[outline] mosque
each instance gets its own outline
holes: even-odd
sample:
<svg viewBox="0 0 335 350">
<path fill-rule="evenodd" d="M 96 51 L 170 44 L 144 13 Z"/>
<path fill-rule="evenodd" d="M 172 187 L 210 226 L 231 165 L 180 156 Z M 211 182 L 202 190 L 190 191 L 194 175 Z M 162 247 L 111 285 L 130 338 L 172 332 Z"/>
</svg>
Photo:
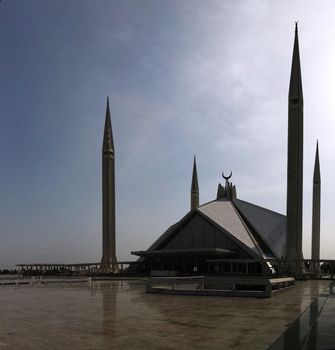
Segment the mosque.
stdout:
<svg viewBox="0 0 335 350">
<path fill-rule="evenodd" d="M 184 216 L 180 221 L 170 227 L 162 236 L 158 238 L 148 250 L 131 252 L 132 254 L 142 257 L 147 269 L 152 270 L 158 270 L 177 271 L 185 274 L 215 272 L 238 272 L 261 273 L 271 268 L 264 259 L 280 259 L 284 256 L 286 243 L 286 217 L 280 214 L 245 201 L 238 199 L 236 193 L 236 189 L 226 176 L 225 186 L 219 185 L 216 199 L 205 204 L 199 206 L 199 194 L 197 177 L 196 164 L 194 160 L 191 196 L 191 211 Z M 232 261 L 240 263 L 231 265 Z"/>
<path fill-rule="evenodd" d="M 286 216 L 248 202 L 238 198 L 236 188 L 230 181 L 231 176 L 223 176 L 225 180 L 224 185 L 219 184 L 216 199 L 199 206 L 199 189 L 196 162 L 194 157 L 192 182 L 191 187 L 191 209 L 181 220 L 174 224 L 165 232 L 146 250 L 132 252 L 133 255 L 140 257 L 144 270 L 154 272 L 158 271 L 180 275 L 241 273 L 248 274 L 266 274 L 270 275 L 284 266 L 286 275 L 298 277 L 306 273 L 303 261 L 302 244 L 303 165 L 303 97 L 298 38 L 298 29 L 296 23 L 288 99 L 288 155 L 287 178 L 287 212 Z M 320 174 L 318 148 L 317 148 L 314 173 L 313 210 L 313 225 L 312 259 L 319 259 L 320 233 Z"/>
</svg>

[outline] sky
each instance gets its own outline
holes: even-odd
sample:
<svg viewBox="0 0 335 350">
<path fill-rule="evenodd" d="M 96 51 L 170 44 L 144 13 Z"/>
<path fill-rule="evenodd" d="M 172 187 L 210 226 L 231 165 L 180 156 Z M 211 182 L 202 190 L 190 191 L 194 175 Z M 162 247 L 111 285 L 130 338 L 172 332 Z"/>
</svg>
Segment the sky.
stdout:
<svg viewBox="0 0 335 350">
<path fill-rule="evenodd" d="M 233 172 L 232 182 L 236 185 L 239 198 L 281 213 L 286 212 L 287 103 L 295 21 L 299 20 L 299 38 L 304 97 L 304 202 L 303 251 L 306 258 L 310 258 L 311 240 L 312 182 L 316 140 L 319 140 L 322 186 L 321 217 L 321 258 L 335 258 L 335 222 L 333 199 L 335 195 L 335 138 L 335 40 L 335 1 L 247 0 L 98 0 L 2 0 L 0 7 L 0 268 L 13 267 L 18 263 L 71 263 L 100 261 L 102 241 L 101 224 L 101 152 L 106 100 L 109 95 L 116 156 L 116 225 L 117 259 L 134 260 L 129 251 L 145 249 L 169 227 L 189 211 L 193 154 L 197 159 L 201 204 L 215 199 L 218 183 L 223 183 L 221 172 Z"/>
</svg>

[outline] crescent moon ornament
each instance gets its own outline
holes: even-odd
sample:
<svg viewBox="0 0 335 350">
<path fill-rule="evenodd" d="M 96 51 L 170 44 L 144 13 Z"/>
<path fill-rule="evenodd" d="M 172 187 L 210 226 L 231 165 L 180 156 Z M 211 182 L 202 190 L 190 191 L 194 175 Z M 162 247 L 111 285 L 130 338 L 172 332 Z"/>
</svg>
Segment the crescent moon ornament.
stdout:
<svg viewBox="0 0 335 350">
<path fill-rule="evenodd" d="M 232 171 L 231 171 L 229 176 L 228 177 L 224 175 L 224 172 L 222 172 L 222 176 L 227 182 L 232 176 Z"/>
</svg>

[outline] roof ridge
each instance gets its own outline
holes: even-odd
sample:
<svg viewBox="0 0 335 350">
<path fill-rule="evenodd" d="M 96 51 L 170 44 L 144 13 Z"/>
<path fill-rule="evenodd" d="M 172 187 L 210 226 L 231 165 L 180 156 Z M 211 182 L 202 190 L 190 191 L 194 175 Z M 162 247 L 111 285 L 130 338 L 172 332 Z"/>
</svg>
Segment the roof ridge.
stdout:
<svg viewBox="0 0 335 350">
<path fill-rule="evenodd" d="M 236 201 L 240 201 L 251 205 L 262 209 L 266 211 L 268 211 L 276 214 L 279 215 L 286 217 L 287 216 L 283 214 L 267 208 L 261 206 L 244 200 L 237 198 L 232 202 Z"/>
<path fill-rule="evenodd" d="M 223 199 L 215 199 L 207 202 L 200 205 L 196 208 L 195 209 L 196 211 L 199 207 L 200 208 L 211 203 L 216 202 L 230 201 L 232 200 L 225 198 L 221 198 Z"/>
<path fill-rule="evenodd" d="M 248 225 L 245 223 L 244 219 L 235 206 L 235 205 L 232 200 L 232 206 L 236 213 L 240 219 L 245 228 L 251 239 L 255 245 L 260 255 L 263 256 L 265 255 L 263 251 L 260 247 L 257 241 L 250 230 L 249 229 Z"/>
<path fill-rule="evenodd" d="M 250 233 L 243 220 L 234 207 L 234 206 L 231 200 L 224 200 L 226 201 L 219 200 L 215 200 L 211 202 L 230 202 L 232 207 L 234 211 L 237 215 L 239 220 L 242 221 L 242 225 L 243 227 L 246 231 L 251 242 L 252 243 L 253 243 L 256 248 L 256 250 L 254 250 L 250 247 L 249 247 L 247 243 L 235 236 L 233 232 L 231 233 L 223 226 L 218 222 L 213 219 L 208 215 L 200 210 L 198 210 L 199 214 L 209 222 L 219 229 L 221 232 L 227 236 L 234 242 L 239 246 L 243 245 L 243 249 L 247 251 L 250 255 L 259 260 L 259 257 L 263 255 L 262 251 L 260 251 L 257 242 L 255 243 L 254 239 L 250 237 Z"/>
<path fill-rule="evenodd" d="M 241 200 L 237 200 L 233 202 L 239 213 L 240 211 L 241 216 L 245 218 L 246 222 L 250 224 L 251 228 L 255 230 L 255 231 L 266 244 L 273 254 L 279 258 L 282 256 L 283 242 L 282 240 L 285 235 L 286 237 L 286 216 L 281 214 L 265 208 L 246 201 Z"/>
</svg>

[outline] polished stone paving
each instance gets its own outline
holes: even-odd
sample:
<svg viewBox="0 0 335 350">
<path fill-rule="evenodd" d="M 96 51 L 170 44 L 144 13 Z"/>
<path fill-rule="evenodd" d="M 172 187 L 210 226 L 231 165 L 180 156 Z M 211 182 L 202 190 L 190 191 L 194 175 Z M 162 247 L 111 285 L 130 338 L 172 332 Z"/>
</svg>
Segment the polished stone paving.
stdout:
<svg viewBox="0 0 335 350">
<path fill-rule="evenodd" d="M 302 337 L 309 344 L 315 344 L 334 336 L 329 321 L 334 326 L 334 299 L 324 294 L 319 297 L 317 304 L 313 303 L 321 292 L 330 284 L 326 281 L 313 281 L 297 282 L 295 287 L 278 293 L 268 299 L 228 297 L 204 297 L 149 294 L 144 293 L 145 281 L 128 281 L 96 282 L 94 288 L 88 284 L 6 287 L 0 287 L 0 349 L 164 349 L 267 349 L 270 345 L 287 346 L 297 344 L 296 339 Z M 310 307 L 312 315 L 322 310 L 316 322 L 306 324 L 300 319 L 309 319 L 313 316 L 304 311 Z M 282 339 L 283 333 L 293 327 L 299 332 L 299 336 L 294 333 L 286 334 L 286 343 Z M 293 336 L 293 344 L 287 343 Z M 298 326 L 296 320 L 301 315 Z M 314 348 L 307 345 L 306 349 Z M 322 338 L 319 332 L 322 328 Z"/>
<path fill-rule="evenodd" d="M 326 290 L 315 299 L 312 303 L 303 313 L 300 317 L 296 319 L 293 323 L 272 345 L 268 350 L 295 349 L 335 349 L 335 290 L 333 287 Z"/>
</svg>

